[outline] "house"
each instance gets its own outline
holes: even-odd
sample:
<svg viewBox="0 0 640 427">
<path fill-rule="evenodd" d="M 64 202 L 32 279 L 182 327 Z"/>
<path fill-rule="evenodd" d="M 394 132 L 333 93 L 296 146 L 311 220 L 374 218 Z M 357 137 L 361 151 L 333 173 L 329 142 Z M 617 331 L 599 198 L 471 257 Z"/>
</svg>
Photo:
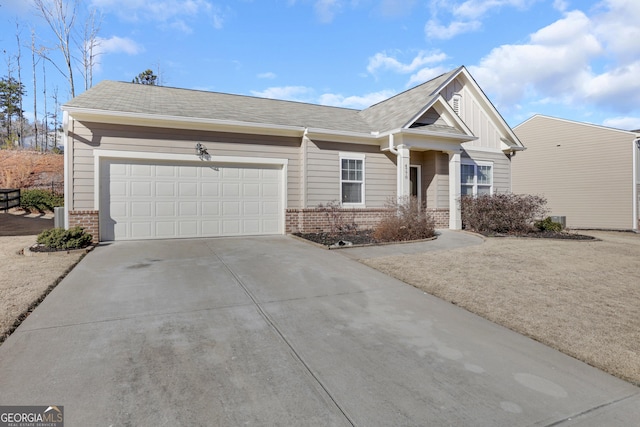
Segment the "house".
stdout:
<svg viewBox="0 0 640 427">
<path fill-rule="evenodd" d="M 328 227 L 327 219 L 317 206 L 337 200 L 361 228 L 372 227 L 385 212 L 389 198 L 413 195 L 424 201 L 441 228 L 461 229 L 459 194 L 506 192 L 511 190 L 510 156 L 524 147 L 464 67 L 460 67 L 363 110 L 350 109 L 236 95 L 104 81 L 63 105 L 65 140 L 65 226 L 82 225 L 102 241 L 116 240 L 275 234 L 317 231 Z"/>
<path fill-rule="evenodd" d="M 518 156 L 512 160 L 513 193 L 539 194 L 546 197 L 551 215 L 566 216 L 566 225 L 571 228 L 638 230 L 638 219 L 640 174 L 638 166 L 640 133 L 621 130 L 541 115 L 535 115 L 514 128 L 516 135 L 527 147 L 526 155 Z"/>
</svg>

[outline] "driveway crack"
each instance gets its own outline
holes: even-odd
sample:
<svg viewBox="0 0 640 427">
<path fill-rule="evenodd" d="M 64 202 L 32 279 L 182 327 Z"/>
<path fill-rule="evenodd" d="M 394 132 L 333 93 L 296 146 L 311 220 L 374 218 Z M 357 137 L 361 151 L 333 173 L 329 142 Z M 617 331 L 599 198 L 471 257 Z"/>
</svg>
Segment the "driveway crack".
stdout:
<svg viewBox="0 0 640 427">
<path fill-rule="evenodd" d="M 355 424 L 344 408 L 343 409 L 325 385 L 305 361 L 300 354 L 279 328 L 275 322 L 263 308 L 253 294 L 241 279 L 218 254 L 214 252 L 215 256 L 234 278 L 254 304 L 260 314 L 272 329 L 288 347 L 293 355 L 322 389 L 331 401 L 349 423 L 350 425 L 355 426 Z"/>
<path fill-rule="evenodd" d="M 553 427 L 561 425 L 569 421 L 573 421 L 578 418 L 599 410 L 606 407 L 614 405 L 634 397 L 639 393 L 635 393 L 609 402 L 601 404 L 571 416 L 544 426 L 547 427 Z"/>
</svg>

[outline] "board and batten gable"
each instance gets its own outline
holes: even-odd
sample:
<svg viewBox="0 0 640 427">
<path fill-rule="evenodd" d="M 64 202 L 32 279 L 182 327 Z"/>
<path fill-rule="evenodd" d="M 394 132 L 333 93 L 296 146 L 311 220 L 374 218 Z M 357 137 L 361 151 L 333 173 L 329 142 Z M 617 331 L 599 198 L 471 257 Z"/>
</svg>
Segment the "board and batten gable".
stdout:
<svg viewBox="0 0 640 427">
<path fill-rule="evenodd" d="M 551 215 L 566 216 L 567 227 L 578 228 L 633 229 L 633 154 L 632 147 L 635 133 L 551 117 L 536 115 L 513 129 L 521 140 L 528 148 L 526 152 L 515 157 L 512 161 L 513 191 L 520 194 L 538 194 L 545 197 Z"/>
<path fill-rule="evenodd" d="M 83 122 L 75 120 L 70 135 L 73 140 L 72 189 L 73 198 L 72 205 L 75 210 L 93 210 L 95 202 L 94 186 L 95 182 L 94 149 L 118 151 L 145 152 L 190 155 L 197 159 L 194 149 L 196 143 L 201 142 L 206 148 L 211 156 L 276 158 L 288 160 L 287 175 L 287 199 L 289 208 L 299 208 L 300 188 L 298 176 L 300 175 L 300 139 L 291 137 L 245 134 L 142 126 L 123 125 L 89 122 Z"/>
<path fill-rule="evenodd" d="M 463 143 L 462 162 L 487 162 L 493 165 L 492 171 L 493 175 L 493 194 L 508 193 L 512 191 L 511 176 L 511 158 L 503 152 L 502 136 L 503 132 L 499 123 L 500 117 L 496 117 L 497 113 L 484 96 L 480 96 L 472 85 L 466 84 L 459 78 L 455 79 L 441 91 L 442 95 L 465 123 L 477 138 L 473 141 Z"/>
</svg>

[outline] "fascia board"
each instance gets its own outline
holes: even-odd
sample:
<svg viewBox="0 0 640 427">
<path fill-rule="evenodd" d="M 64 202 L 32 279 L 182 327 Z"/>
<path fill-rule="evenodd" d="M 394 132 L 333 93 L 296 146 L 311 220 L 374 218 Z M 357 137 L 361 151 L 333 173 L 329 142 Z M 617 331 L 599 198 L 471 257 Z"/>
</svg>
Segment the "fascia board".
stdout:
<svg viewBox="0 0 640 427">
<path fill-rule="evenodd" d="M 330 141 L 351 143 L 372 144 L 376 144 L 379 138 L 379 134 L 358 132 L 343 131 L 315 128 L 307 128 L 306 135 L 310 140 L 316 139 L 320 140 L 324 138 Z"/>
</svg>

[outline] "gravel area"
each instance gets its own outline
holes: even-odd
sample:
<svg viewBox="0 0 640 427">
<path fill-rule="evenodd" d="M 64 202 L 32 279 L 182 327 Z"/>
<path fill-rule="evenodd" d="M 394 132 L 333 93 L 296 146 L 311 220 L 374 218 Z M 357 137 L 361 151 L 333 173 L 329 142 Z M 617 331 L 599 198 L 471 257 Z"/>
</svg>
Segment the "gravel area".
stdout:
<svg viewBox="0 0 640 427">
<path fill-rule="evenodd" d="M 530 337 L 630 382 L 640 386 L 640 257 L 640 234 L 618 232 L 584 231 L 601 241 L 566 241 L 546 239 L 506 238 L 487 238 L 484 244 L 454 250 L 367 259 L 362 261 L 370 266 L 490 320 Z"/>
</svg>

